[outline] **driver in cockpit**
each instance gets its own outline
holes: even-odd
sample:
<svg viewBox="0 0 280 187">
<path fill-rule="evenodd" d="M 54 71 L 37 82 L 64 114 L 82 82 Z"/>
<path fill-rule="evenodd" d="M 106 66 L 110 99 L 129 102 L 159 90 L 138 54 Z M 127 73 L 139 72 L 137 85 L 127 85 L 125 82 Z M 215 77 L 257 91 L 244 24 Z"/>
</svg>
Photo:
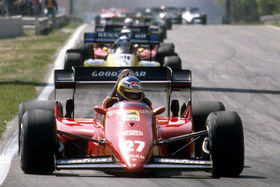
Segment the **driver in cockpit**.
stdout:
<svg viewBox="0 0 280 187">
<path fill-rule="evenodd" d="M 132 44 L 130 40 L 126 35 L 123 35 L 121 36 L 115 41 L 113 46 L 111 50 L 110 51 L 111 53 L 124 54 L 133 54 L 134 52 L 134 50 Z"/>
<path fill-rule="evenodd" d="M 147 98 L 145 96 L 143 91 L 143 87 L 140 81 L 137 77 L 133 76 L 125 76 L 127 77 L 123 77 L 119 82 L 117 86 L 117 90 L 116 95 L 118 97 L 107 97 L 107 99 L 105 99 L 103 103 L 103 107 L 106 108 L 110 107 L 117 102 L 122 101 L 138 101 L 143 102 L 149 106 L 153 106 L 152 105 L 151 101 Z"/>
</svg>

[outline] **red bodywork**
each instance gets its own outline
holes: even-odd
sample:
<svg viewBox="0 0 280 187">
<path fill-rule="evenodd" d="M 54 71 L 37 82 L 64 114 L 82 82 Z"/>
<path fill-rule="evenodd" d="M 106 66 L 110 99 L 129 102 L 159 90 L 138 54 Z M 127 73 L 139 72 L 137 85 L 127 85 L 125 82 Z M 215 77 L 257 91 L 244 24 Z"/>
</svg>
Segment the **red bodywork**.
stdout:
<svg viewBox="0 0 280 187">
<path fill-rule="evenodd" d="M 119 164 L 123 164 L 128 172 L 143 172 L 145 164 L 147 164 L 152 156 L 167 156 L 167 145 L 161 146 L 156 145 L 158 139 L 164 140 L 173 137 L 188 134 L 193 132 L 191 113 L 191 106 L 188 105 L 182 117 L 155 117 L 155 109 L 141 102 L 121 101 L 106 109 L 102 109 L 107 113 L 104 115 L 97 113 L 93 119 L 87 118 L 80 119 L 64 118 L 57 103 L 56 108 L 57 130 L 97 140 L 104 140 L 105 145 L 102 145 L 89 141 L 78 142 L 81 140 L 65 135 L 59 135 L 59 139 L 63 142 L 64 148 L 61 152 L 61 157 L 64 158 L 74 157 L 79 158 L 83 157 L 106 156 L 114 156 Z M 185 158 L 191 158 L 194 153 L 194 147 L 191 145 L 188 149 L 188 154 Z M 72 145 L 74 141 L 79 144 L 79 151 Z M 190 139 L 185 141 L 192 141 Z"/>
</svg>

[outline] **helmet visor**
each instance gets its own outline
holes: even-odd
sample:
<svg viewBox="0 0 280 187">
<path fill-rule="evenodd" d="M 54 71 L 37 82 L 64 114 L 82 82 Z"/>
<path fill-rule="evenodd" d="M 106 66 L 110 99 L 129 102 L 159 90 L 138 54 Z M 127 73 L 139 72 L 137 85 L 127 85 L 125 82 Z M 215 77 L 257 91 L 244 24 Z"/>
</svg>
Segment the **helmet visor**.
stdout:
<svg viewBox="0 0 280 187">
<path fill-rule="evenodd" d="M 133 91 L 129 90 L 125 90 L 124 93 L 126 97 L 132 100 L 141 100 L 143 95 L 143 92 Z"/>
</svg>

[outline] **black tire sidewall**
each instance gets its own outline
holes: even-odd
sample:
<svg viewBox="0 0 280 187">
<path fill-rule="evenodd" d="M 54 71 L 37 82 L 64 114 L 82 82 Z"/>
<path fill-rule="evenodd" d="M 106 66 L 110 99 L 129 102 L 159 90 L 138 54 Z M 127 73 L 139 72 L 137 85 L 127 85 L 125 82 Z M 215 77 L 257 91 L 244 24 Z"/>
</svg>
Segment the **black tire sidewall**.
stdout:
<svg viewBox="0 0 280 187">
<path fill-rule="evenodd" d="M 235 177 L 239 176 L 243 169 L 244 163 L 244 142 L 242 122 L 239 116 L 236 112 L 226 111 L 221 111 L 219 112 L 214 112 L 209 115 L 206 122 L 208 133 L 210 154 L 211 156 L 213 168 L 212 171 L 212 175 L 215 177 L 219 177 L 223 176 L 228 177 Z"/>
<path fill-rule="evenodd" d="M 26 173 L 51 174 L 54 170 L 54 156 L 56 145 L 56 127 L 54 113 L 50 111 L 46 110 L 30 110 L 25 112 L 22 119 L 21 137 L 20 135 L 21 142 L 19 146 L 21 147 L 20 152 L 20 161 L 22 170 Z"/>
</svg>

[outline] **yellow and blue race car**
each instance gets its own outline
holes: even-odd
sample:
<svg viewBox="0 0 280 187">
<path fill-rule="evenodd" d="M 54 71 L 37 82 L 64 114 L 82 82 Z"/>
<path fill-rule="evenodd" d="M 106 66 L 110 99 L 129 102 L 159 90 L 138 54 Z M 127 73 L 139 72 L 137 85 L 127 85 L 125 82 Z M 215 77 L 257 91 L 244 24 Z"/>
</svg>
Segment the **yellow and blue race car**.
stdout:
<svg viewBox="0 0 280 187">
<path fill-rule="evenodd" d="M 98 67 L 153 67 L 168 66 L 173 69 L 181 69 L 181 59 L 174 52 L 174 48 L 173 44 L 166 43 L 160 44 L 157 35 L 149 33 L 137 32 L 132 32 L 128 28 L 120 32 L 116 32 L 98 31 L 94 33 L 85 33 L 84 41 L 80 48 L 75 49 L 71 49 L 67 51 L 67 57 L 65 61 L 64 69 L 72 69 L 73 66 Z"/>
</svg>

